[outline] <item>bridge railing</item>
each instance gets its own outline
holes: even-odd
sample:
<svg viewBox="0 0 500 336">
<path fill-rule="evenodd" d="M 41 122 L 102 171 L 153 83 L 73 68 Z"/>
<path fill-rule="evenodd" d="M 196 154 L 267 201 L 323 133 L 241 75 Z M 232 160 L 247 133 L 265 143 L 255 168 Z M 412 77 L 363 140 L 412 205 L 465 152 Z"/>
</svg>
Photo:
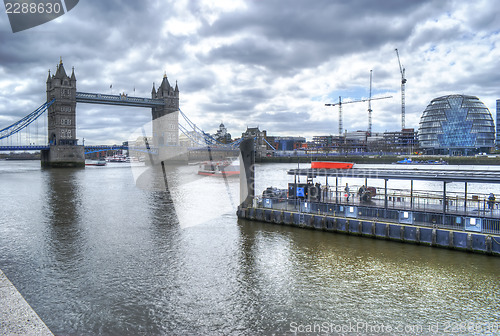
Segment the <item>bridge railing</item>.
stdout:
<svg viewBox="0 0 500 336">
<path fill-rule="evenodd" d="M 352 201 L 350 203 L 344 202 L 330 202 L 326 201 L 320 202 L 286 198 L 255 196 L 253 204 L 253 208 L 264 208 L 330 216 L 377 220 L 406 224 L 425 227 L 431 227 L 480 232 L 489 234 L 500 235 L 500 220 L 498 217 L 499 211 L 496 207 L 486 212 L 448 213 L 444 214 L 431 209 L 426 210 L 418 209 L 408 210 L 390 207 L 386 209 L 378 203 L 356 203 Z"/>
</svg>

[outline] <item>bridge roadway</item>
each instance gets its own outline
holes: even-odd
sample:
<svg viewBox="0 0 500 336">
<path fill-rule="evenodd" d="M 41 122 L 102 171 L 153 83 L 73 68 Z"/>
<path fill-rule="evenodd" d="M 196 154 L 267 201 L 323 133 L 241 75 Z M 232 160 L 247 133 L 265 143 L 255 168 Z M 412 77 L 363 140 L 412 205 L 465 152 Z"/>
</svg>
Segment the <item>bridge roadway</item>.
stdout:
<svg viewBox="0 0 500 336">
<path fill-rule="evenodd" d="M 141 147 L 117 145 L 89 145 L 85 147 L 85 153 L 88 154 L 94 152 L 109 150 L 120 150 L 118 149 L 135 151 L 148 152 L 156 153 L 158 148 L 153 146 L 147 147 Z M 17 146 L 0 146 L 0 151 L 35 151 L 47 149 L 51 147 L 48 145 L 21 145 Z M 190 147 L 186 149 L 189 151 L 206 151 L 208 147 L 210 147 L 210 151 L 221 151 L 234 150 L 234 148 L 227 146 L 207 146 L 205 147 Z"/>
<path fill-rule="evenodd" d="M 0 335 L 32 335 L 49 336 L 53 334 L 45 324 L 1 270 L 0 271 Z"/>
<path fill-rule="evenodd" d="M 51 147 L 48 145 L 21 145 L 17 146 L 0 146 L 0 151 L 32 151 L 48 149 Z M 111 145 L 90 145 L 88 146 L 84 146 L 86 151 L 89 150 L 117 150 L 121 149 L 128 150 L 129 146 Z"/>
</svg>

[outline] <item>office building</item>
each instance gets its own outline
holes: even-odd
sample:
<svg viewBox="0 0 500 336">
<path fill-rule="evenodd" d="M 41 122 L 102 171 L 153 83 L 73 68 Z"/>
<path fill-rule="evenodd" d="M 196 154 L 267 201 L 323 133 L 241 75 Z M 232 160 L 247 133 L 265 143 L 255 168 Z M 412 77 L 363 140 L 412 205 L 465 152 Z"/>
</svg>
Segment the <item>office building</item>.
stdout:
<svg viewBox="0 0 500 336">
<path fill-rule="evenodd" d="M 493 119 L 489 110 L 477 97 L 464 95 L 449 95 L 433 99 L 422 114 L 418 135 L 419 147 L 427 154 L 471 155 L 476 153 L 489 152 L 494 145 L 495 137 L 495 129 Z"/>
</svg>

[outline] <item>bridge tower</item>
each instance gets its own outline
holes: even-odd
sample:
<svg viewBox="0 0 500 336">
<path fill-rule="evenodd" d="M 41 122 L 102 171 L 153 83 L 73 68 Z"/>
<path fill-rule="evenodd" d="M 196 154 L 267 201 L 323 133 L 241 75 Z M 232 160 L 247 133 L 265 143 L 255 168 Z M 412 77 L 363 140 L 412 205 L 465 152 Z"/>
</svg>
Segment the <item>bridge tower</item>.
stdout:
<svg viewBox="0 0 500 336">
<path fill-rule="evenodd" d="M 47 167 L 84 167 L 85 163 L 84 147 L 77 144 L 78 140 L 76 137 L 76 79 L 73 68 L 71 77 L 67 75 L 61 58 L 60 62 L 57 66 L 56 73 L 51 76 L 50 69 L 46 84 L 47 102 L 55 98 L 55 102 L 48 108 L 48 140 L 50 149 L 42 151 L 42 166 Z"/>
<path fill-rule="evenodd" d="M 153 83 L 152 95 L 152 99 L 163 99 L 165 105 L 161 106 L 152 107 L 153 133 L 153 138 L 154 146 L 158 147 L 165 146 L 179 146 L 179 141 L 178 137 L 179 131 L 178 123 L 179 107 L 179 90 L 176 82 L 175 89 L 171 86 L 165 73 L 159 88 L 156 91 Z"/>
<path fill-rule="evenodd" d="M 153 99 L 163 99 L 164 105 L 160 106 L 156 106 L 152 108 L 153 147 L 158 148 L 158 157 L 159 161 L 163 161 L 167 159 L 170 161 L 182 161 L 187 159 L 182 157 L 183 155 L 180 150 L 179 143 L 179 128 L 178 124 L 179 110 L 179 89 L 176 81 L 175 88 L 171 86 L 165 73 L 159 88 L 155 89 L 154 82 L 151 94 Z"/>
</svg>

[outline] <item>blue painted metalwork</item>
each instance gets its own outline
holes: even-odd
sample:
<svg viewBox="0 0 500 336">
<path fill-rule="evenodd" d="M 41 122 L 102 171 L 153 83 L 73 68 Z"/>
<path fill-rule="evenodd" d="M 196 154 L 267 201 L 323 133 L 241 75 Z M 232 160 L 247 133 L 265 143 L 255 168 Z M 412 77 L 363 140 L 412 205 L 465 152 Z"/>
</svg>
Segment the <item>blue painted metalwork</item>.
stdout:
<svg viewBox="0 0 500 336">
<path fill-rule="evenodd" d="M 47 145 L 22 145 L 18 146 L 0 146 L 0 151 L 34 151 L 38 150 L 49 149 L 49 146 Z"/>
<path fill-rule="evenodd" d="M 149 107 L 164 106 L 165 104 L 164 99 L 155 99 L 135 97 L 130 97 L 124 94 L 118 95 L 112 95 L 96 93 L 76 92 L 76 102 L 91 103 L 97 104 L 116 105 L 126 106 L 143 107 Z"/>
<path fill-rule="evenodd" d="M 163 106 L 165 102 L 161 99 L 153 99 L 133 97 L 129 97 L 125 95 L 112 95 L 92 93 L 76 92 L 76 98 L 77 102 L 132 106 L 143 107 L 148 107 Z M 190 132 L 184 126 L 179 123 L 179 129 L 200 148 L 190 148 L 190 150 L 205 149 L 210 146 L 212 150 L 229 150 L 237 148 L 243 139 L 239 139 L 229 144 L 223 144 L 197 126 L 179 109 L 182 116 L 189 126 L 195 132 Z M 12 125 L 0 130 L 0 139 L 6 138 L 19 132 L 37 119 L 54 103 L 55 99 L 45 103 L 36 110 Z M 18 146 L 0 146 L 0 151 L 24 151 L 49 149 L 48 145 L 22 145 Z M 85 146 L 85 154 L 111 150 L 128 149 L 128 146 L 106 145 L 99 145 L 97 146 Z M 134 148 L 134 150 L 139 151 L 156 154 L 158 152 L 157 148 Z"/>
<path fill-rule="evenodd" d="M 271 145 L 264 137 L 264 141 L 273 149 L 271 150 L 276 150 L 273 145 Z"/>
<path fill-rule="evenodd" d="M 120 145 L 122 146 L 116 145 L 92 145 L 88 146 L 85 146 L 85 154 L 87 154 L 111 150 L 129 150 L 147 153 L 152 154 L 157 154 L 158 152 L 158 148 L 154 147 L 139 147 Z"/>
<path fill-rule="evenodd" d="M 41 116 L 48 108 L 50 106 L 54 103 L 55 99 L 54 98 L 51 102 L 46 102 L 34 111 L 29 114 L 20 120 L 5 128 L 0 130 L 0 140 L 8 137 L 19 132 L 20 131 L 25 128 Z"/>
<path fill-rule="evenodd" d="M 88 146 L 85 146 L 85 154 L 89 154 L 92 153 L 105 151 L 112 150 L 128 150 L 128 146 L 110 145 L 92 145 Z"/>
<path fill-rule="evenodd" d="M 48 145 L 19 145 L 17 146 L 0 146 L 0 151 L 32 151 L 49 149 L 51 147 Z M 85 154 L 87 154 L 102 151 L 111 150 L 128 149 L 128 146 L 105 145 L 92 145 L 90 146 L 85 146 Z"/>
</svg>

